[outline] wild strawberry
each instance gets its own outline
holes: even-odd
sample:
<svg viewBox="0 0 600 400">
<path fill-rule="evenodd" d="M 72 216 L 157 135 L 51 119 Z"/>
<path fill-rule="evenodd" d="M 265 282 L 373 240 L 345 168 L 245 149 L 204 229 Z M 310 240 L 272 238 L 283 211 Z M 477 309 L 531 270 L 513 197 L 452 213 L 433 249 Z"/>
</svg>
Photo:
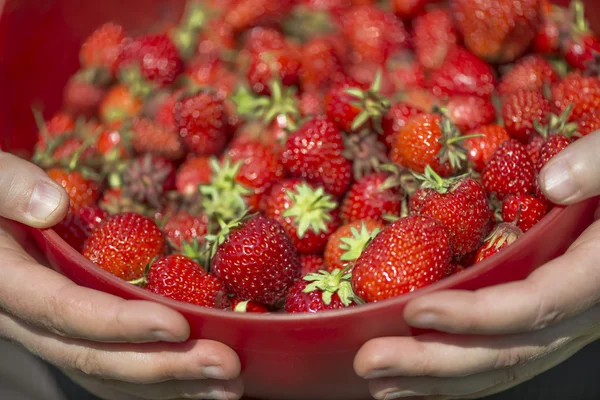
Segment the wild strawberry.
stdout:
<svg viewBox="0 0 600 400">
<path fill-rule="evenodd" d="M 211 182 L 213 171 L 208 157 L 196 157 L 188 160 L 181 165 L 176 175 L 176 188 L 179 193 L 186 195 L 192 195 L 198 191 L 198 186 L 208 184 Z"/>
<path fill-rule="evenodd" d="M 151 153 L 156 155 L 165 157 L 172 160 L 178 160 L 183 156 L 184 150 L 183 145 L 176 129 L 171 127 L 166 127 L 146 118 L 136 118 L 133 122 L 133 130 L 132 145 L 136 152 L 141 153 Z"/>
<path fill-rule="evenodd" d="M 439 8 L 431 10 L 416 18 L 413 22 L 413 39 L 416 55 L 419 62 L 425 68 L 434 70 L 439 68 L 445 60 L 449 50 L 455 46 L 458 41 L 452 18 L 448 11 L 442 8 Z"/>
<path fill-rule="evenodd" d="M 538 133 L 531 136 L 530 142 L 525 146 L 530 156 L 531 161 L 534 166 L 537 164 L 541 150 L 545 143 L 545 137 Z"/>
<path fill-rule="evenodd" d="M 108 213 L 96 206 L 86 206 L 69 213 L 65 219 L 53 227 L 53 230 L 65 241 L 79 252 L 83 250 L 84 244 L 87 239 L 96 228 L 108 217 Z"/>
<path fill-rule="evenodd" d="M 227 121 L 227 116 L 223 100 L 219 99 L 214 93 L 207 91 L 202 91 L 194 96 L 185 98 L 175 104 L 173 111 L 177 128 L 184 143 L 191 152 L 199 156 L 205 156 L 220 154 L 224 149 L 228 140 Z"/>
<path fill-rule="evenodd" d="M 230 232 L 225 240 L 217 238 L 218 247 L 212 259 L 212 271 L 216 277 L 222 280 L 230 293 L 240 298 L 251 300 L 268 305 L 274 304 L 283 299 L 298 277 L 301 269 L 298 254 L 289 236 L 281 225 L 273 219 L 262 216 L 256 216 L 244 222 L 235 224 L 231 229 L 226 229 L 224 233 Z"/>
<path fill-rule="evenodd" d="M 540 6 L 541 0 L 519 0 L 517 4 L 510 0 L 495 0 L 483 2 L 475 0 L 452 0 L 450 4 L 458 30 L 462 33 L 466 45 L 473 53 L 489 62 L 498 63 L 508 63 L 513 61 L 523 54 L 529 47 L 542 22 Z"/>
<path fill-rule="evenodd" d="M 429 78 L 428 85 L 437 97 L 461 95 L 473 95 L 481 97 L 489 97 L 494 92 L 496 81 L 492 69 L 489 65 L 462 47 L 458 46 L 449 51 L 444 61 L 438 69 L 432 72 Z"/>
<path fill-rule="evenodd" d="M 524 143 L 528 143 L 532 135 L 535 131 L 535 126 L 538 124 L 545 125 L 548 121 L 548 116 L 552 111 L 551 104 L 540 91 L 529 91 L 520 89 L 505 97 L 502 109 L 502 114 L 507 132 L 513 137 Z"/>
<path fill-rule="evenodd" d="M 421 109 L 412 106 L 402 101 L 391 106 L 390 110 L 387 113 L 382 120 L 382 135 L 379 136 L 381 140 L 385 143 L 388 148 L 392 148 L 396 141 L 399 133 L 404 127 L 409 119 L 416 115 L 424 113 Z"/>
<path fill-rule="evenodd" d="M 356 261 L 362 252 L 371 241 L 379 232 L 385 228 L 384 224 L 371 219 L 355 221 L 342 226 L 332 235 L 330 236 L 324 253 L 325 259 L 326 270 L 332 272 L 337 269 L 342 270 L 346 268 L 350 263 Z"/>
<path fill-rule="evenodd" d="M 169 243 L 176 251 L 185 252 L 187 246 L 201 245 L 205 243 L 204 237 L 208 234 L 208 227 L 209 221 L 208 216 L 204 214 L 200 215 L 193 215 L 186 211 L 180 211 L 169 217 L 162 230 Z M 195 258 L 190 254 L 185 254 L 190 257 Z"/>
<path fill-rule="evenodd" d="M 391 82 L 389 89 L 392 93 L 385 93 L 388 95 L 392 95 L 399 92 L 406 92 L 413 90 L 418 90 L 426 87 L 426 74 L 424 68 L 415 60 L 413 55 L 409 52 L 401 52 L 391 56 L 386 63 L 387 75 L 388 80 Z M 405 93 L 406 97 L 410 97 Z"/>
<path fill-rule="evenodd" d="M 326 191 L 336 196 L 341 196 L 346 192 L 352 181 L 352 163 L 343 156 L 344 146 L 343 138 L 340 131 L 334 123 L 326 117 L 316 117 L 307 122 L 288 139 L 285 150 L 281 157 L 281 161 L 287 172 L 293 177 L 302 178 L 312 183 L 323 186 Z M 323 171 L 329 171 L 325 175 Z"/>
<path fill-rule="evenodd" d="M 154 121 L 159 124 L 165 127 L 170 128 L 176 128 L 176 124 L 175 117 L 173 111 L 176 104 L 180 100 L 183 95 L 183 91 L 178 91 L 168 94 L 157 106 L 156 111 L 154 114 Z"/>
<path fill-rule="evenodd" d="M 591 112 L 586 114 L 577 120 L 578 129 L 577 131 L 581 136 L 585 136 L 600 129 L 600 113 L 595 112 Z"/>
<path fill-rule="evenodd" d="M 65 87 L 63 93 L 63 106 L 65 110 L 74 115 L 81 115 L 90 118 L 96 116 L 107 89 L 102 85 L 91 81 L 84 75 L 87 71 L 75 75 L 70 78 Z"/>
<path fill-rule="evenodd" d="M 145 268 L 156 257 L 162 255 L 165 247 L 165 240 L 158 226 L 148 218 L 132 213 L 124 213 L 109 218 L 93 232 L 87 241 L 82 252 L 84 256 L 100 267 L 116 276 L 128 281 L 139 279 L 143 277 Z"/>
<path fill-rule="evenodd" d="M 325 270 L 325 262 L 323 257 L 318 255 L 300 255 L 301 271 L 301 276 L 305 276 L 311 273 L 316 273 L 322 270 Z"/>
<path fill-rule="evenodd" d="M 454 96 L 449 99 L 444 108 L 446 115 L 461 132 L 466 132 L 487 124 L 493 123 L 496 118 L 496 110 L 494 105 L 490 99 L 473 96 Z"/>
<path fill-rule="evenodd" d="M 447 276 L 452 256 L 450 241 L 450 237 L 447 230 L 441 223 L 434 219 L 426 216 L 410 216 L 398 220 L 390 225 L 373 240 L 358 259 L 352 271 L 352 285 L 356 294 L 367 302 L 375 302 L 398 296 L 439 281 Z"/>
<path fill-rule="evenodd" d="M 472 137 L 465 142 L 465 146 L 468 150 L 468 157 L 473 166 L 474 170 L 478 172 L 482 172 L 493 156 L 499 146 L 510 139 L 508 132 L 501 125 L 489 125 L 483 126 L 472 131 L 471 134 L 478 134 L 483 136 Z"/>
<path fill-rule="evenodd" d="M 278 22 L 286 16 L 293 7 L 294 0 L 284 0 L 274 3 L 269 0 L 234 0 L 225 14 L 224 18 L 224 22 L 228 24 L 233 28 L 235 32 L 241 32 L 251 27 L 266 24 L 270 22 Z"/>
<path fill-rule="evenodd" d="M 575 121 L 589 113 L 594 113 L 600 110 L 600 78 L 583 76 L 579 73 L 575 72 L 566 76 L 563 80 L 552 87 L 552 96 L 555 108 L 560 114 L 572 104 L 573 108 L 570 120 Z"/>
<path fill-rule="evenodd" d="M 502 78 L 498 86 L 498 92 L 502 95 L 506 95 L 520 90 L 536 91 L 541 92 L 546 85 L 551 85 L 555 83 L 559 80 L 559 76 L 552 65 L 544 58 L 538 55 L 529 55 L 519 60 L 515 64 Z"/>
<path fill-rule="evenodd" d="M 492 256 L 516 241 L 523 233 L 519 227 L 512 223 L 500 223 L 488 237 L 480 248 L 477 253 L 475 262 L 478 263 Z"/>
<path fill-rule="evenodd" d="M 205 307 L 221 309 L 227 308 L 230 304 L 224 285 L 217 277 L 208 273 L 198 264 L 191 259 L 182 255 L 170 255 L 156 259 L 152 264 L 145 279 L 145 289 L 153 293 L 182 302 Z"/>
<path fill-rule="evenodd" d="M 250 53 L 250 64 L 246 74 L 247 80 L 251 88 L 257 93 L 266 95 L 270 94 L 270 84 L 274 78 L 279 79 L 284 86 L 292 86 L 297 83 L 301 64 L 299 51 L 293 46 L 286 44 L 283 48 L 265 49 L 259 52 Z"/>
<path fill-rule="evenodd" d="M 585 17 L 585 12 L 583 2 L 579 0 L 572 0 L 570 14 L 572 17 L 573 21 L 566 37 L 562 40 L 561 49 L 567 62 L 574 68 L 581 70 L 585 70 L 588 64 L 593 61 L 595 56 L 600 50 L 600 43 L 590 28 L 588 22 Z"/>
<path fill-rule="evenodd" d="M 548 212 L 547 206 L 542 201 L 531 195 L 523 195 L 519 196 L 512 196 L 506 199 L 505 200 L 502 205 L 502 219 L 506 222 L 515 222 L 520 229 L 524 232 L 526 232 L 538 223 Z"/>
<path fill-rule="evenodd" d="M 231 301 L 231 309 L 233 312 L 244 313 L 270 313 L 267 307 L 259 303 L 252 301 L 244 301 L 234 298 Z"/>
<path fill-rule="evenodd" d="M 163 194 L 175 188 L 175 167 L 172 162 L 164 158 L 147 153 L 138 157 L 130 162 L 124 172 L 122 178 L 124 190 L 124 195 L 134 200 L 139 203 L 146 204 L 156 209 L 162 209 L 164 198 Z"/>
<path fill-rule="evenodd" d="M 127 134 L 122 134 L 122 130 L 112 129 L 106 129 L 106 128 L 100 132 L 95 148 L 100 155 L 107 161 L 119 161 L 127 159 L 130 157 L 131 150 L 127 141 Z"/>
<path fill-rule="evenodd" d="M 116 85 L 109 89 L 100 105 L 99 114 L 102 121 L 108 124 L 120 123 L 121 122 L 139 115 L 142 110 L 142 101 L 138 98 L 124 85 Z"/>
<path fill-rule="evenodd" d="M 228 50 L 234 50 L 236 47 L 236 36 L 233 28 L 229 23 L 225 22 L 224 17 L 216 17 L 207 21 L 206 22 L 206 28 L 201 30 L 198 40 L 197 52 L 201 55 L 204 56 Z"/>
<path fill-rule="evenodd" d="M 404 19 L 408 19 L 416 17 L 425 7 L 429 3 L 433 2 L 435 0 L 393 0 L 392 4 L 395 14 L 400 18 Z"/>
<path fill-rule="evenodd" d="M 100 197 L 100 185 L 96 180 L 87 178 L 80 171 L 62 168 L 53 168 L 46 172 L 49 176 L 63 187 L 69 196 L 70 200 L 70 209 L 73 212 L 83 207 L 94 206 Z"/>
<path fill-rule="evenodd" d="M 207 87 L 211 87 L 216 93 L 217 97 L 224 99 L 233 94 L 239 83 L 238 75 L 229 70 L 223 61 L 216 57 L 210 56 L 209 58 L 201 57 L 191 61 L 187 66 L 185 74 L 192 81 L 193 85 L 200 88 Z"/>
<path fill-rule="evenodd" d="M 319 254 L 325 249 L 329 236 L 341 225 L 338 209 L 338 203 L 321 188 L 315 188 L 300 180 L 294 179 L 282 181 L 274 186 L 266 201 L 266 214 L 280 223 L 288 233 L 299 252 L 303 254 Z"/>
<path fill-rule="evenodd" d="M 91 34 L 86 40 L 82 46 L 80 52 L 80 63 L 83 68 L 103 68 L 112 74 L 116 71 L 118 59 L 122 50 L 122 43 L 125 38 L 124 28 L 119 25 L 111 23 L 108 23 L 103 25 Z"/>
<path fill-rule="evenodd" d="M 510 139 L 502 144 L 496 151 L 487 165 L 482 174 L 482 181 L 487 193 L 494 194 L 500 201 L 511 195 L 524 195 L 531 192 L 534 174 L 534 169 L 528 153 L 524 145 L 515 139 Z"/>
<path fill-rule="evenodd" d="M 343 73 L 343 67 L 341 61 L 337 55 L 332 43 L 326 38 L 320 37 L 316 37 L 304 44 L 301 50 L 301 61 L 300 80 L 304 90 L 318 89 L 327 87 L 332 82 L 338 81 Z"/>
<path fill-rule="evenodd" d="M 346 224 L 367 219 L 372 219 L 384 224 L 386 216 L 399 216 L 402 210 L 403 192 L 399 185 L 394 184 L 394 177 L 386 173 L 376 173 L 367 176 L 354 183 L 342 202 L 341 213 L 342 219 Z"/>
<path fill-rule="evenodd" d="M 351 274 L 340 270 L 336 270 L 331 273 L 324 271 L 318 273 L 310 274 L 297 281 L 290 291 L 286 299 L 285 306 L 286 313 L 304 313 L 308 312 L 312 313 L 340 309 L 357 305 L 363 302 L 353 293 L 351 282 Z"/>
</svg>

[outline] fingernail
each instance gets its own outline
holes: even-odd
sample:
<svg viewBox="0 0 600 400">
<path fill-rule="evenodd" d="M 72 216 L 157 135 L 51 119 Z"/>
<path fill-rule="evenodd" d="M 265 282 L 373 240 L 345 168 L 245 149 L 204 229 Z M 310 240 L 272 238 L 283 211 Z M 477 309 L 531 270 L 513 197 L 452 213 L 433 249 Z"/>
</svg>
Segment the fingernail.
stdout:
<svg viewBox="0 0 600 400">
<path fill-rule="evenodd" d="M 542 172 L 541 181 L 540 183 L 544 186 L 545 190 L 549 197 L 556 201 L 566 201 L 571 199 L 578 193 L 579 189 L 571 177 L 570 170 L 566 156 L 557 156 L 549 162 Z"/>
<path fill-rule="evenodd" d="M 225 374 L 224 370 L 220 367 L 214 366 L 208 366 L 210 367 L 205 367 L 203 370 L 203 374 L 206 378 L 211 379 L 216 379 L 220 380 L 225 379 Z"/>
<path fill-rule="evenodd" d="M 182 341 L 178 339 L 169 332 L 161 330 L 157 330 L 152 332 L 152 334 L 155 339 L 160 342 L 177 343 L 181 342 Z"/>
<path fill-rule="evenodd" d="M 411 325 L 421 328 L 429 328 L 433 327 L 437 325 L 439 321 L 437 314 L 430 312 L 426 312 L 416 315 L 414 318 Z"/>
<path fill-rule="evenodd" d="M 387 394 L 384 398 L 384 400 L 391 400 L 401 398 L 413 397 L 418 396 L 422 396 L 425 394 L 408 390 L 404 390 L 402 391 L 392 392 Z"/>
<path fill-rule="evenodd" d="M 28 211 L 29 215 L 34 219 L 42 222 L 48 219 L 57 209 L 60 205 L 62 194 L 60 190 L 55 185 L 45 182 L 40 182 L 35 189 L 31 197 Z"/>
<path fill-rule="evenodd" d="M 369 372 L 365 375 L 364 379 L 376 379 L 385 377 L 389 376 L 389 369 L 382 368 L 384 369 L 379 369 L 373 370 Z"/>
</svg>

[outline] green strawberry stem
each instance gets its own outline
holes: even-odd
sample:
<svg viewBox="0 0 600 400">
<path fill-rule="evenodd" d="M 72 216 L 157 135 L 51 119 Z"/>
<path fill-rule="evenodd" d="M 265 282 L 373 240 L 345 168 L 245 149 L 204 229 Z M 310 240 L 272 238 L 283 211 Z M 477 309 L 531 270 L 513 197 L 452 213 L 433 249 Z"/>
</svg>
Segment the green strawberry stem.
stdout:
<svg viewBox="0 0 600 400">
<path fill-rule="evenodd" d="M 304 289 L 303 293 L 310 293 L 318 290 L 322 292 L 322 298 L 325 305 L 331 304 L 333 295 L 337 293 L 342 303 L 346 307 L 353 303 L 362 304 L 363 300 L 354 293 L 351 282 L 352 273 L 348 272 L 348 266 L 344 270 L 336 269 L 330 273 L 326 271 L 320 271 L 316 273 L 307 274 L 303 279 L 311 283 Z"/>
<path fill-rule="evenodd" d="M 146 277 L 141 277 L 143 278 L 135 279 L 137 280 L 128 281 L 128 283 L 132 284 L 132 285 L 141 287 L 145 286 L 146 282 L 147 282 Z"/>
<path fill-rule="evenodd" d="M 582 1 L 578 0 L 572 0 L 570 6 L 571 11 L 573 15 L 574 21 L 573 26 L 576 31 L 580 33 L 584 33 L 589 32 L 589 24 L 585 16 L 585 7 Z"/>
<path fill-rule="evenodd" d="M 458 176 L 444 179 L 440 176 L 427 164 L 424 174 L 413 173 L 414 176 L 420 184 L 422 189 L 432 189 L 436 191 L 441 194 L 446 193 L 458 183 L 471 175 L 472 174 L 468 173 Z"/>
<path fill-rule="evenodd" d="M 243 301 L 236 304 L 232 311 L 235 312 L 242 313 L 246 313 L 247 311 L 248 305 L 250 301 Z"/>
<path fill-rule="evenodd" d="M 138 65 L 133 65 L 129 67 L 122 70 L 119 75 L 119 80 L 127 86 L 133 95 L 141 99 L 146 99 L 155 92 L 156 88 L 155 85 L 148 81 L 143 77 L 141 67 Z"/>
<path fill-rule="evenodd" d="M 543 126 L 537 121 L 535 121 L 534 126 L 535 130 L 544 138 L 554 135 L 562 135 L 570 138 L 577 135 L 577 131 L 579 127 L 576 122 L 569 123 L 569 119 L 574 107 L 574 106 L 571 102 L 560 115 L 550 114 L 548 123 Z"/>
<path fill-rule="evenodd" d="M 225 242 L 232 231 L 233 230 L 239 227 L 246 221 L 251 218 L 257 214 L 251 214 L 247 211 L 242 215 L 233 221 L 227 222 L 220 219 L 218 221 L 219 227 L 219 231 L 215 234 L 209 234 L 205 236 L 210 252 L 210 258 L 212 259 L 216 253 L 219 247 Z"/>
<path fill-rule="evenodd" d="M 382 71 L 378 70 L 370 88 L 365 91 L 358 88 L 350 88 L 346 90 L 346 93 L 356 98 L 358 101 L 354 102 L 353 105 L 362 109 L 352 123 L 351 128 L 354 132 L 370 120 L 376 132 L 382 133 L 381 119 L 391 107 L 390 101 L 379 93 L 381 89 L 382 79 Z"/>
<path fill-rule="evenodd" d="M 438 158 L 442 164 L 448 162 L 454 170 L 461 170 L 465 165 L 467 161 L 467 150 L 461 145 L 463 141 L 470 139 L 485 136 L 481 134 L 476 134 L 462 135 L 460 131 L 452 122 L 449 118 L 442 114 L 441 128 L 443 137 L 438 140 L 442 144 L 442 148 L 438 154 Z"/>
<path fill-rule="evenodd" d="M 358 259 L 362 253 L 368 246 L 371 242 L 381 231 L 378 227 L 371 232 L 369 231 L 364 223 L 362 223 L 360 231 L 354 227 L 351 228 L 352 237 L 346 237 L 341 239 L 342 242 L 339 247 L 346 252 L 339 259 L 343 261 L 354 261 Z"/>
<path fill-rule="evenodd" d="M 314 189 L 304 182 L 296 186 L 294 191 L 287 191 L 287 195 L 291 200 L 291 207 L 283 213 L 283 217 L 288 218 L 293 218 L 298 228 L 298 236 L 301 240 L 310 228 L 316 233 L 327 232 L 327 224 L 332 219 L 330 212 L 338 207 L 338 203 L 328 193 L 327 195 L 322 187 Z"/>
</svg>

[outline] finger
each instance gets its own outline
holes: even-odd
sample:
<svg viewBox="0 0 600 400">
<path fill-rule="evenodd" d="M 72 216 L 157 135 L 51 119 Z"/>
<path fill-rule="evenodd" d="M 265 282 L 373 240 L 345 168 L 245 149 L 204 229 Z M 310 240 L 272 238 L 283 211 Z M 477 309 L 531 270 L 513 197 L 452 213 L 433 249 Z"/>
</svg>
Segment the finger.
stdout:
<svg viewBox="0 0 600 400">
<path fill-rule="evenodd" d="M 68 213 L 69 199 L 63 188 L 46 175 L 42 169 L 31 163 L 8 153 L 0 151 L 0 216 L 38 228 L 44 228 L 55 225 Z"/>
<path fill-rule="evenodd" d="M 204 379 L 233 380 L 240 375 L 240 363 L 236 353 L 223 344 L 206 340 L 195 340 L 184 343 L 117 344 L 95 343 L 60 337 L 28 326 L 5 314 L 0 314 L 0 334 L 10 340 L 18 342 L 25 346 L 29 351 L 61 369 L 79 372 L 89 377 L 126 382 L 136 384 L 151 384 L 177 380 L 193 380 Z"/>
<path fill-rule="evenodd" d="M 189 326 L 185 318 L 175 311 L 156 303 L 139 301 L 127 301 L 111 295 L 78 286 L 63 276 L 34 262 L 9 235 L 0 235 L 0 253 L 3 257 L 0 261 L 0 308 L 26 322 L 62 336 L 102 342 L 150 342 L 157 341 L 178 342 L 187 340 L 189 336 Z"/>
<path fill-rule="evenodd" d="M 540 186 L 547 197 L 557 204 L 572 204 L 600 194 L 600 180 L 591 178 L 600 175 L 600 159 L 598 155 L 600 148 L 600 130 L 580 139 L 573 143 L 549 161 L 540 173 L 539 178 Z"/>
<path fill-rule="evenodd" d="M 490 287 L 474 291 L 441 291 L 414 300 L 406 306 L 404 316 L 408 324 L 417 327 L 453 333 L 488 334 L 498 334 L 515 333 L 537 330 L 555 324 L 581 312 L 600 302 L 600 268 L 597 261 L 600 257 L 600 222 L 596 222 L 581 236 L 566 254 L 545 265 L 531 274 L 526 280 Z"/>
</svg>

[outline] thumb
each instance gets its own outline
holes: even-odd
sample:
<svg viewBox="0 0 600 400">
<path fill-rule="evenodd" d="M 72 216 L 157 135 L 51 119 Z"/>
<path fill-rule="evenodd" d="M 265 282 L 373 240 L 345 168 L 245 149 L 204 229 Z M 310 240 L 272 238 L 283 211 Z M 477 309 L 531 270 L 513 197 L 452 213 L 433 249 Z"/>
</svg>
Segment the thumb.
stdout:
<svg viewBox="0 0 600 400">
<path fill-rule="evenodd" d="M 69 201 L 68 196 L 64 189 L 50 178 L 46 174 L 42 169 L 31 163 L 8 153 L 0 151 L 0 216 L 37 228 L 44 228 L 52 226 L 59 222 L 68 213 Z"/>
<path fill-rule="evenodd" d="M 539 183 L 542 190 L 549 200 L 557 204 L 573 204 L 600 194 L 600 131 L 597 131 L 574 142 L 548 162 L 539 175 Z"/>
</svg>

